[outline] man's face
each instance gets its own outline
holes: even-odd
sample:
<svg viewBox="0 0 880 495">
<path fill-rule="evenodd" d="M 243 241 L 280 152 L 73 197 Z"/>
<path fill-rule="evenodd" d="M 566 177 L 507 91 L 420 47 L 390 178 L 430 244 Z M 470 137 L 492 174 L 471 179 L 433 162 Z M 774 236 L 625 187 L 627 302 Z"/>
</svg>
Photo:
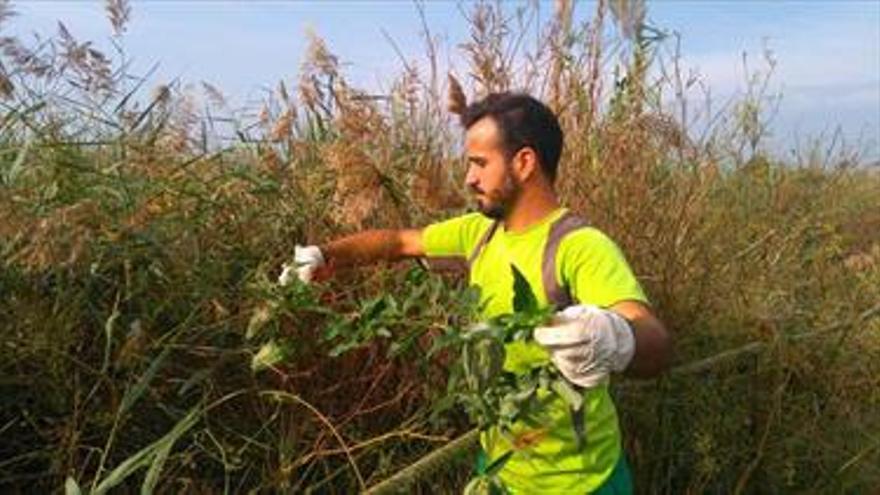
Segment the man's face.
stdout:
<svg viewBox="0 0 880 495">
<path fill-rule="evenodd" d="M 475 196 L 479 210 L 486 216 L 495 219 L 503 219 L 509 211 L 519 194 L 520 188 L 512 174 L 510 164 L 506 159 L 501 145 L 500 132 L 494 120 L 488 117 L 479 120 L 467 130 L 465 138 L 466 158 L 468 165 L 468 171 L 466 177 L 466 185 Z"/>
</svg>

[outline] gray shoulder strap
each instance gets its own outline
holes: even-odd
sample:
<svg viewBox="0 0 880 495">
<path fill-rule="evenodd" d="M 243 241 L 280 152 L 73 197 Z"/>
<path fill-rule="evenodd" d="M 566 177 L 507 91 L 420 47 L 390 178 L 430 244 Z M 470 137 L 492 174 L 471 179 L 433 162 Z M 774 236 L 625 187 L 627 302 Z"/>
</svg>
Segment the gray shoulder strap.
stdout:
<svg viewBox="0 0 880 495">
<path fill-rule="evenodd" d="M 486 231 L 475 247 L 467 261 L 467 266 L 471 267 L 482 251 L 494 235 L 499 225 L 499 221 L 495 220 Z"/>
<path fill-rule="evenodd" d="M 552 225 L 545 246 L 542 264 L 542 280 L 548 302 L 555 305 L 557 309 L 562 309 L 572 304 L 573 300 L 567 287 L 561 287 L 556 278 L 556 256 L 562 239 L 568 234 L 589 224 L 571 212 L 567 212 Z"/>
<path fill-rule="evenodd" d="M 420 258 L 419 263 L 423 268 L 437 272 L 466 273 L 496 232 L 499 221 L 493 221 L 489 228 L 485 231 L 477 244 L 474 248 L 469 257 L 455 256 L 428 257 Z"/>
</svg>

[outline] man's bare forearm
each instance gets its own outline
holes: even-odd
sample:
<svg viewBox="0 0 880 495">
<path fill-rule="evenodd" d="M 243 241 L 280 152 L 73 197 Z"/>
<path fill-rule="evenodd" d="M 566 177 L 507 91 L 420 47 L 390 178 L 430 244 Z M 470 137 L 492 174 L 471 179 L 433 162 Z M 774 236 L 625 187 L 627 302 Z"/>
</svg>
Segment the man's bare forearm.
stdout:
<svg viewBox="0 0 880 495">
<path fill-rule="evenodd" d="M 668 367 L 671 355 L 671 339 L 663 323 L 643 304 L 632 300 L 614 305 L 611 309 L 620 314 L 628 320 L 633 330 L 635 341 L 635 354 L 625 373 L 629 376 L 639 378 L 649 378 L 656 377 Z"/>
<path fill-rule="evenodd" d="M 365 264 L 383 261 L 394 261 L 404 258 L 424 255 L 421 242 L 421 232 L 417 230 L 384 230 L 365 231 L 332 241 L 319 247 L 327 263 L 336 267 L 344 267 L 359 264 Z"/>
</svg>

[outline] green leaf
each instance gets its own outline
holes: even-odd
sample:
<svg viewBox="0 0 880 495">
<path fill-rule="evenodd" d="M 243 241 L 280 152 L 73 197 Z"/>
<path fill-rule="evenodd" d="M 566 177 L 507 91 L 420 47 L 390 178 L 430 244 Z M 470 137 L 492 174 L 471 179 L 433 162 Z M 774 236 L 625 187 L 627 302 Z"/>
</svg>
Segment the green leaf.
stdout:
<svg viewBox="0 0 880 495">
<path fill-rule="evenodd" d="M 180 436 L 188 430 L 198 421 L 200 411 L 197 406 L 191 410 L 172 430 L 169 434 L 160 441 L 158 448 L 143 482 L 141 489 L 141 495 L 148 495 L 153 493 L 158 483 L 160 474 L 165 462 L 170 454 L 174 444 Z"/>
<path fill-rule="evenodd" d="M 353 349 L 358 348 L 361 344 L 355 341 L 350 341 L 348 342 L 344 342 L 336 346 L 329 351 L 328 355 L 332 357 L 337 357 Z"/>
<path fill-rule="evenodd" d="M 142 487 L 141 493 L 151 493 L 154 488 L 163 464 L 175 442 L 199 420 L 201 407 L 195 407 L 164 436 L 155 442 L 142 449 L 124 461 L 118 466 L 101 481 L 91 495 L 102 495 L 121 483 L 129 476 L 140 468 L 150 464 L 150 469 Z"/>
<path fill-rule="evenodd" d="M 347 333 L 350 328 L 349 322 L 343 318 L 335 318 L 326 325 L 323 336 L 325 340 L 331 340 L 339 336 Z"/>
<path fill-rule="evenodd" d="M 515 312 L 532 312 L 537 310 L 539 306 L 536 298 L 528 281 L 522 273 L 517 269 L 515 265 L 511 264 L 511 267 L 514 279 L 513 289 L 514 291 L 513 308 Z"/>
<path fill-rule="evenodd" d="M 513 421 L 519 415 L 520 409 L 520 405 L 516 401 L 509 397 L 507 397 L 501 402 L 501 406 L 499 410 L 499 417 L 503 418 L 507 421 Z"/>
<path fill-rule="evenodd" d="M 508 395 L 506 399 L 519 406 L 530 400 L 532 396 L 536 394 L 539 382 L 537 378 L 527 381 L 524 380 L 520 382 L 520 387 Z"/>
<path fill-rule="evenodd" d="M 481 385 L 481 389 L 489 386 L 497 375 L 501 372 L 505 358 L 505 350 L 503 344 L 497 340 L 492 338 L 486 338 L 475 343 L 474 350 L 477 360 L 474 372 L 479 374 Z"/>
<path fill-rule="evenodd" d="M 420 285 L 425 282 L 428 277 L 428 271 L 420 265 L 416 263 L 406 272 L 405 279 L 406 283 L 412 285 L 416 286 Z"/>
<path fill-rule="evenodd" d="M 253 356 L 251 364 L 252 371 L 256 372 L 272 366 L 284 360 L 285 358 L 285 350 L 273 340 L 262 345 L 259 351 Z"/>
<path fill-rule="evenodd" d="M 518 375 L 527 373 L 534 369 L 550 365 L 551 361 L 550 355 L 546 348 L 536 343 L 516 340 L 507 344 L 506 348 L 507 354 L 504 365 L 504 370 Z"/>
<path fill-rule="evenodd" d="M 206 368 L 196 372 L 179 387 L 178 396 L 183 396 L 197 385 L 206 380 L 211 376 L 214 371 L 214 368 Z"/>
<path fill-rule="evenodd" d="M 483 476 L 479 476 L 474 478 L 470 480 L 463 490 L 463 495 L 488 495 L 489 491 L 489 479 Z"/>
<path fill-rule="evenodd" d="M 477 476 L 469 481 L 463 491 L 463 495 L 505 495 L 508 493 L 499 479 L 493 476 Z"/>
<path fill-rule="evenodd" d="M 23 167 L 24 163 L 35 140 L 30 134 L 21 148 L 20 148 L 15 160 L 12 164 L 6 171 L 3 178 L 5 184 L 12 185 L 16 180 Z"/>
<path fill-rule="evenodd" d="M 584 400 L 582 395 L 564 378 L 558 378 L 552 382 L 551 387 L 556 393 L 566 401 L 573 410 L 578 410 L 582 408 Z"/>
<path fill-rule="evenodd" d="M 463 368 L 465 382 L 467 385 L 470 392 L 477 393 L 481 392 L 479 385 L 480 385 L 477 372 L 477 367 L 475 351 L 471 342 L 466 342 L 462 349 L 461 361 Z"/>
<path fill-rule="evenodd" d="M 375 319 L 384 311 L 385 311 L 388 305 L 388 300 L 385 295 L 372 300 L 365 303 L 361 311 L 361 318 L 368 322 Z"/>
<path fill-rule="evenodd" d="M 163 365 L 167 357 L 170 353 L 170 347 L 166 347 L 152 362 L 149 367 L 133 386 L 127 389 L 119 407 L 119 416 L 128 411 L 139 399 L 144 393 L 151 382 Z"/>
<path fill-rule="evenodd" d="M 501 481 L 494 477 L 490 480 L 489 491 L 489 495 L 507 495 L 507 491 Z"/>
<path fill-rule="evenodd" d="M 75 479 L 69 476 L 68 476 L 65 483 L 65 495 L 81 495 L 82 493 L 81 489 Z"/>
<path fill-rule="evenodd" d="M 271 304 L 266 304 L 256 307 L 247 325 L 246 339 L 250 340 L 259 335 L 264 327 L 270 322 L 272 321 L 275 315 L 275 307 Z"/>
<path fill-rule="evenodd" d="M 487 467 L 486 472 L 486 476 L 492 476 L 498 473 L 503 467 L 507 463 L 514 453 L 514 451 L 510 450 L 495 460 Z"/>
<path fill-rule="evenodd" d="M 118 309 L 118 304 L 119 302 L 118 297 L 111 314 L 105 322 L 104 326 L 105 340 L 104 356 L 103 358 L 102 371 L 106 371 L 109 367 L 112 344 L 113 331 L 117 320 L 121 315 L 120 311 Z"/>
</svg>

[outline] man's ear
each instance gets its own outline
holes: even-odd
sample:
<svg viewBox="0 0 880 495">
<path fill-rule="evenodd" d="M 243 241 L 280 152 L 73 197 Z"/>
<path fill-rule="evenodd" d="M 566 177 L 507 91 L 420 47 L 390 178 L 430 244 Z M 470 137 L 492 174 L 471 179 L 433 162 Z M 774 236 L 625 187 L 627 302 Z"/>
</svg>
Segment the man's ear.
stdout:
<svg viewBox="0 0 880 495">
<path fill-rule="evenodd" d="M 539 165 L 537 155 L 534 149 L 528 146 L 520 149 L 515 155 L 513 161 L 513 167 L 515 176 L 520 183 L 525 183 L 539 173 Z"/>
</svg>

